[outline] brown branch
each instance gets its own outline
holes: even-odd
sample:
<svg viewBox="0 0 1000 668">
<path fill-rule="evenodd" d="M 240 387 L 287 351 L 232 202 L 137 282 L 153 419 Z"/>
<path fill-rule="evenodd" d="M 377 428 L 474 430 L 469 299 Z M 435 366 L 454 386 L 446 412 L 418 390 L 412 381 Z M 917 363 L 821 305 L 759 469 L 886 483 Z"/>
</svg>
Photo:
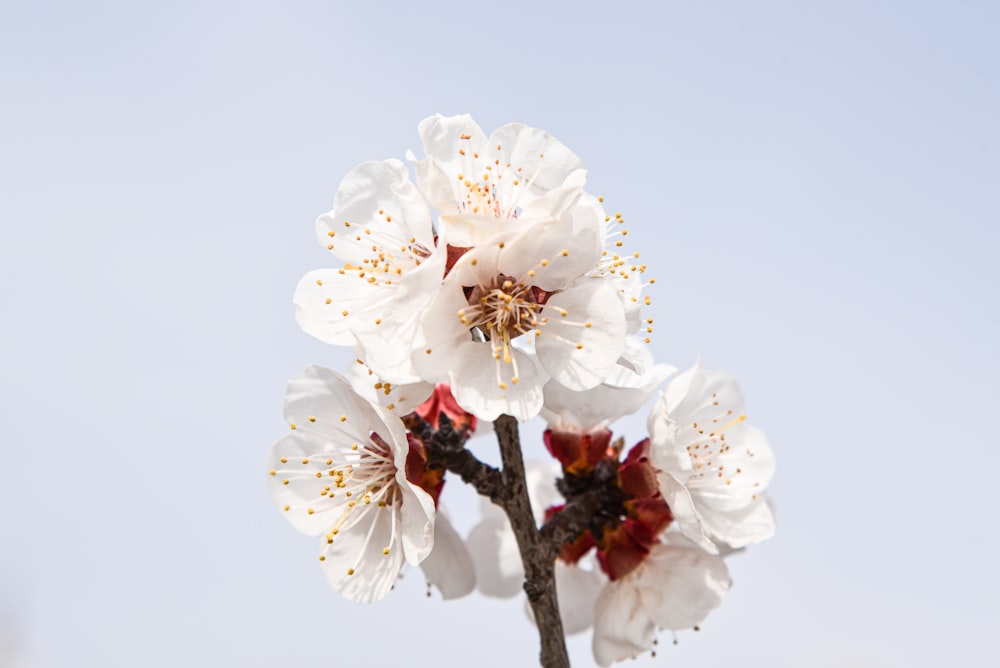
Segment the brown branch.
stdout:
<svg viewBox="0 0 1000 668">
<path fill-rule="evenodd" d="M 589 492 L 576 496 L 557 512 L 541 527 L 540 532 L 546 547 L 555 558 L 559 553 L 563 545 L 573 543 L 584 531 L 588 529 L 590 524 L 602 509 L 602 501 L 598 492 Z"/>
<path fill-rule="evenodd" d="M 500 500 L 503 494 L 503 482 L 501 472 L 495 468 L 478 460 L 471 452 L 463 448 L 456 450 L 445 450 L 435 454 L 441 465 L 449 471 L 460 476 L 464 482 L 473 486 L 479 494 L 485 496 L 498 505 L 502 505 Z"/>
<path fill-rule="evenodd" d="M 503 463 L 502 475 L 503 487 L 501 499 L 493 501 L 503 508 L 507 515 L 516 538 L 525 572 L 524 586 L 539 632 L 541 644 L 540 664 L 545 668 L 568 668 L 569 664 L 555 586 L 555 557 L 558 551 L 550 540 L 546 540 L 536 526 L 529 499 L 516 419 L 502 414 L 494 423 Z"/>
</svg>

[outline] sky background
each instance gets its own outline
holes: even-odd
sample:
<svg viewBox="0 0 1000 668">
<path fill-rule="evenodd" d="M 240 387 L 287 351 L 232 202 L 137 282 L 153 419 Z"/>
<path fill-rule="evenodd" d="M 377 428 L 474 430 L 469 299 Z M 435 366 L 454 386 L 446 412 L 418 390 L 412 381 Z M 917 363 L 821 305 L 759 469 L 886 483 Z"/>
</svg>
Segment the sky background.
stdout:
<svg viewBox="0 0 1000 668">
<path fill-rule="evenodd" d="M 357 163 L 419 151 L 416 124 L 429 113 L 472 113 L 487 132 L 511 120 L 547 129 L 587 162 L 590 189 L 623 214 L 653 277 L 654 351 L 659 361 L 730 371 L 744 387 L 750 420 L 766 432 L 779 460 L 772 491 L 779 519 L 777 537 L 729 561 L 735 587 L 699 632 L 661 638 L 659 657 L 628 665 L 713 666 L 979 666 L 994 662 L 997 609 L 998 310 L 1000 219 L 1000 4 L 989 2 L 505 2 L 58 3 L 0 2 L 0 429 L 4 477 L 0 497 L 0 667 L 390 665 L 507 667 L 533 664 L 537 639 L 518 601 L 426 599 L 422 575 L 412 569 L 388 600 L 367 608 L 344 601 L 324 583 L 313 540 L 296 533 L 273 506 L 264 483 L 266 451 L 285 432 L 280 409 L 286 381 L 311 362 L 341 369 L 350 356 L 299 331 L 290 301 L 298 277 L 331 261 L 314 240 L 313 220 L 330 208 L 339 180 Z M 463 531 L 476 521 L 476 499 L 455 479 L 442 496 Z M 591 665 L 589 633 L 569 640 L 575 666 Z M 632 442 L 644 436 L 642 414 L 616 429 Z M 537 423 L 525 431 L 528 452 L 541 455 Z M 482 458 L 495 458 L 489 439 L 474 444 Z"/>
</svg>

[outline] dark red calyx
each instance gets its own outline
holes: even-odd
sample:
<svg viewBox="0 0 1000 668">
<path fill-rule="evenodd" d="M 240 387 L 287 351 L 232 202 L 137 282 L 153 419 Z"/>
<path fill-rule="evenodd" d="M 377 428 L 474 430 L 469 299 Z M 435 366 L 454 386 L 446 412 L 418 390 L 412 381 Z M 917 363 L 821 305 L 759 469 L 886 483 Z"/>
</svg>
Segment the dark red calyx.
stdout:
<svg viewBox="0 0 1000 668">
<path fill-rule="evenodd" d="M 439 384 L 435 388 L 430 397 L 414 410 L 419 416 L 436 430 L 440 428 L 440 414 L 445 413 L 450 420 L 454 429 L 459 430 L 474 431 L 477 425 L 477 418 L 460 407 L 457 403 L 450 391 L 450 386 L 446 384 Z"/>
<path fill-rule="evenodd" d="M 432 468 L 427 466 L 427 457 L 423 442 L 416 436 L 408 432 L 407 437 L 409 448 L 406 461 L 406 477 L 408 481 L 420 487 L 432 497 L 436 506 L 445 481 L 444 478 L 445 470 L 441 468 Z"/>
<path fill-rule="evenodd" d="M 544 442 L 548 450 L 561 464 L 564 472 L 581 475 L 593 470 L 601 460 L 607 458 L 612 434 L 608 429 L 586 433 L 558 432 L 548 428 L 543 435 Z"/>
</svg>

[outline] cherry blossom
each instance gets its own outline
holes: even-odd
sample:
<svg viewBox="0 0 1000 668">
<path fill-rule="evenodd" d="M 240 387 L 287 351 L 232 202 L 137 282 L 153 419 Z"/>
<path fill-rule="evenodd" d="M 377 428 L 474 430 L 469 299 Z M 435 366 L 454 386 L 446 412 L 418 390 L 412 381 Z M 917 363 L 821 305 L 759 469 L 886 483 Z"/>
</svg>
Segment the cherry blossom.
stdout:
<svg viewBox="0 0 1000 668">
<path fill-rule="evenodd" d="M 595 659 L 600 666 L 608 666 L 612 663 L 635 657 L 653 648 L 656 628 L 676 631 L 693 628 L 702 622 L 710 612 L 719 606 L 731 583 L 726 565 L 720 557 L 709 554 L 673 531 L 664 535 L 664 542 L 653 546 L 648 555 L 636 569 L 624 577 L 606 584 L 595 602 L 593 648 Z"/>
<path fill-rule="evenodd" d="M 435 533 L 435 509 L 433 496 L 406 477 L 410 449 L 402 422 L 357 395 L 342 376 L 322 367 L 311 366 L 289 382 L 283 410 L 291 431 L 271 449 L 269 484 L 273 500 L 294 527 L 307 535 L 321 537 L 319 559 L 324 573 L 334 589 L 355 602 L 368 603 L 380 600 L 390 591 L 404 559 L 413 565 L 422 562 L 432 551 Z"/>
<path fill-rule="evenodd" d="M 296 319 L 306 332 L 326 342 L 338 345 L 361 345 L 364 360 L 384 381 L 406 383 L 419 382 L 410 365 L 410 349 L 406 344 L 416 336 L 420 313 L 437 290 L 444 272 L 446 253 L 436 249 L 429 208 L 423 197 L 409 179 L 405 166 L 397 160 L 363 163 L 347 175 L 336 193 L 333 210 L 318 219 L 316 225 L 319 242 L 342 263 L 340 267 L 310 271 L 300 281 L 295 291 Z"/>
<path fill-rule="evenodd" d="M 583 187 L 585 173 L 583 162 L 565 146 L 545 131 L 516 123 L 503 126 L 488 137 L 469 115 L 447 117 L 435 114 L 421 122 L 418 131 L 427 157 L 416 162 L 417 182 L 428 199 L 440 213 L 438 232 L 446 244 L 460 249 L 480 245 L 515 228 L 525 229 L 536 222 L 558 217 L 574 202 L 565 199 Z M 574 184 L 570 192 L 564 190 L 567 183 Z"/>
<path fill-rule="evenodd" d="M 746 423 L 743 395 L 735 381 L 726 373 L 703 371 L 699 363 L 670 381 L 648 417 L 648 426 L 652 444 L 651 460 L 658 471 L 659 484 L 684 535 L 710 552 L 716 553 L 720 547 L 738 548 L 763 541 L 774 534 L 774 517 L 764 492 L 775 471 L 774 454 L 762 432 Z"/>
</svg>

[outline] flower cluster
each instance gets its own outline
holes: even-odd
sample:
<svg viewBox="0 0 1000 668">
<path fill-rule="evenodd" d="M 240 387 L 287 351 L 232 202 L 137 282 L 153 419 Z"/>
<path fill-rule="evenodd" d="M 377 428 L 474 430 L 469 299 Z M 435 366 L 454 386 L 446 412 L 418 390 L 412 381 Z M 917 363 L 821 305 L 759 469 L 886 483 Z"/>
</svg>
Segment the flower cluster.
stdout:
<svg viewBox="0 0 1000 668">
<path fill-rule="evenodd" d="M 363 163 L 343 178 L 331 211 L 317 219 L 317 239 L 332 257 L 331 267 L 306 273 L 295 291 L 296 320 L 307 333 L 331 344 L 352 347 L 357 360 L 346 376 L 313 366 L 288 384 L 284 413 L 291 431 L 271 449 L 269 477 L 273 500 L 296 529 L 321 539 L 319 559 L 331 586 L 354 602 L 372 602 L 387 596 L 404 562 L 420 566 L 446 599 L 474 590 L 503 597 L 519 592 L 525 571 L 507 515 L 486 503 L 482 521 L 464 542 L 441 513 L 440 496 L 449 470 L 474 483 L 496 503 L 499 473 L 477 461 L 463 446 L 476 429 L 506 415 L 522 422 L 541 415 L 548 423 L 543 445 L 559 466 L 529 468 L 528 479 L 540 535 L 557 536 L 555 578 L 567 633 L 594 627 L 594 657 L 604 666 L 651 649 L 656 629 L 694 628 L 720 603 L 730 585 L 725 555 L 771 536 L 774 518 L 764 493 L 775 463 L 763 434 L 746 423 L 741 393 L 730 377 L 695 367 L 682 373 L 654 361 L 646 348 L 654 321 L 643 316 L 646 265 L 624 250 L 624 217 L 604 212 L 603 199 L 586 192 L 586 172 L 581 159 L 549 134 L 514 122 L 486 135 L 469 116 L 433 116 L 418 126 L 425 157 L 410 156 L 415 180 L 399 160 Z M 628 451 L 608 427 L 614 420 L 636 412 L 656 396 L 644 437 Z"/>
</svg>

